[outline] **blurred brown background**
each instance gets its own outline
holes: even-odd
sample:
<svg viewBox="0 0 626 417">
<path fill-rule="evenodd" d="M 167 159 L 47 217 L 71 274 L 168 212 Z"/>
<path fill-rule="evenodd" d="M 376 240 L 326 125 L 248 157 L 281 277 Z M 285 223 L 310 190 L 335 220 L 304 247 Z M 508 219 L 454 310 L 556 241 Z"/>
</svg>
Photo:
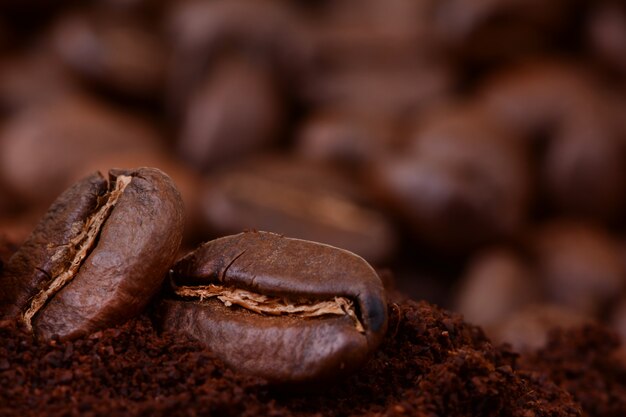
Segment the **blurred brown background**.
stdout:
<svg viewBox="0 0 626 417">
<path fill-rule="evenodd" d="M 31 231 L 39 216 L 64 188 L 89 172 L 117 167 L 157 166 L 171 175 L 183 193 L 189 216 L 185 250 L 204 240 L 249 229 L 268 230 L 347 248 L 366 258 L 403 293 L 460 311 L 498 340 L 508 340 L 520 348 L 541 344 L 547 328 L 597 320 L 608 323 L 626 337 L 626 8 L 624 1 L 506 0 L 275 1 L 232 0 L 198 1 L 101 0 L 89 2 L 34 0 L 0 0 L 0 253 L 3 261 Z"/>
</svg>

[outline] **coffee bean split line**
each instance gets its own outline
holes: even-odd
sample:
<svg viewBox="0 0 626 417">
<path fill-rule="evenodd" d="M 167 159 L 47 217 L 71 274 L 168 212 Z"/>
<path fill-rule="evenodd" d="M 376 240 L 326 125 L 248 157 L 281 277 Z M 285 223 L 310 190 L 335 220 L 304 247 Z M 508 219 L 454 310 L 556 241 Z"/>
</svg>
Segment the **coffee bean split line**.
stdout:
<svg viewBox="0 0 626 417">
<path fill-rule="evenodd" d="M 335 297 L 330 300 L 310 300 L 302 299 L 294 300 L 283 297 L 273 297 L 237 288 L 209 284 L 209 285 L 191 287 L 183 286 L 173 288 L 176 295 L 185 298 L 197 299 L 201 301 L 211 298 L 216 298 L 227 306 L 237 305 L 255 313 L 279 316 L 284 315 L 290 315 L 305 318 L 313 318 L 327 316 L 349 316 L 354 322 L 355 328 L 361 333 L 365 332 L 364 328 L 355 311 L 354 303 L 345 297 Z"/>
<path fill-rule="evenodd" d="M 74 278 L 83 262 L 93 248 L 102 227 L 117 202 L 132 179 L 130 176 L 120 175 L 110 185 L 111 190 L 105 195 L 99 208 L 86 220 L 82 226 L 76 225 L 83 229 L 67 245 L 63 245 L 51 258 L 53 261 L 65 257 L 67 251 L 75 251 L 68 267 L 50 280 L 49 285 L 33 297 L 28 308 L 23 314 L 23 322 L 28 330 L 32 332 L 32 319 L 41 309 L 52 296 L 58 292 Z"/>
</svg>

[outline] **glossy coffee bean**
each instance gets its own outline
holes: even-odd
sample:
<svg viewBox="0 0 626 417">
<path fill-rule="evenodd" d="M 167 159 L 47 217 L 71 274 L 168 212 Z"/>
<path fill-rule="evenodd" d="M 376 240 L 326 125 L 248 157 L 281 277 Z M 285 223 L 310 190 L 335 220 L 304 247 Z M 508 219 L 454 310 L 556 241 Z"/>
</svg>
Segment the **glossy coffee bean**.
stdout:
<svg viewBox="0 0 626 417">
<path fill-rule="evenodd" d="M 55 335 L 65 339 L 80 336 L 124 321 L 139 313 L 158 289 L 168 269 L 174 260 L 181 240 L 183 227 L 183 209 L 180 195 L 170 178 L 161 171 L 151 168 L 141 168 L 134 170 L 111 170 L 109 182 L 99 174 L 94 174 L 75 184 L 60 196 L 41 220 L 25 243 L 9 260 L 0 279 L 0 316 L 19 317 L 39 338 L 48 339 Z"/>
<path fill-rule="evenodd" d="M 189 335 L 204 343 L 231 367 L 239 371 L 260 376 L 277 383 L 306 382 L 334 377 L 357 369 L 380 344 L 386 329 L 387 311 L 385 292 L 377 274 L 363 259 L 347 251 L 318 243 L 288 238 L 268 232 L 247 232 L 210 241 L 178 262 L 171 272 L 173 298 L 162 302 L 160 314 L 164 329 Z"/>
</svg>

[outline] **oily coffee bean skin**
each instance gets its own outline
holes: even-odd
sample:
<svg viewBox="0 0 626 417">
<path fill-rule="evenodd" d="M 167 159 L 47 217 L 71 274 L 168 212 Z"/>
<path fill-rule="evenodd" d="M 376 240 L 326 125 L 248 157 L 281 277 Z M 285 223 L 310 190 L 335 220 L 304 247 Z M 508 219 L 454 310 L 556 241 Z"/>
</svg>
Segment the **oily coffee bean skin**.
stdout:
<svg viewBox="0 0 626 417">
<path fill-rule="evenodd" d="M 163 302 L 159 312 L 164 330 L 184 333 L 200 340 L 230 366 L 242 372 L 257 375 L 276 383 L 305 382 L 330 378 L 356 369 L 381 342 L 386 329 L 387 319 L 386 296 L 380 279 L 371 267 L 361 258 L 347 251 L 318 243 L 288 238 L 268 232 L 247 232 L 208 242 L 175 264 L 171 273 L 173 288 L 197 288 L 202 285 L 214 284 L 220 288 L 233 288 L 267 296 L 291 300 L 293 304 L 307 302 L 312 303 L 344 297 L 354 303 L 356 315 L 362 327 L 362 332 L 355 325 L 355 318 L 345 314 L 305 318 L 292 314 L 267 315 L 254 312 L 245 307 L 231 307 L 215 298 L 191 301 L 172 298 Z"/>
<path fill-rule="evenodd" d="M 56 335 L 64 339 L 74 338 L 124 321 L 139 313 L 159 288 L 166 273 L 176 256 L 182 237 L 184 211 L 180 195 L 171 179 L 161 171 L 153 168 L 141 168 L 134 170 L 113 170 L 109 172 L 110 184 L 99 174 L 94 174 L 77 183 L 61 195 L 51 207 L 24 244 L 9 260 L 0 279 L 3 291 L 0 297 L 0 317 L 21 317 L 29 326 L 29 321 L 36 336 L 46 340 Z M 59 277 L 66 277 L 71 270 L 75 272 L 59 287 L 54 287 Z M 103 207 L 110 210 L 99 217 Z M 50 292 L 47 297 L 42 297 L 42 292 Z M 92 236 L 91 240 L 82 236 Z"/>
</svg>

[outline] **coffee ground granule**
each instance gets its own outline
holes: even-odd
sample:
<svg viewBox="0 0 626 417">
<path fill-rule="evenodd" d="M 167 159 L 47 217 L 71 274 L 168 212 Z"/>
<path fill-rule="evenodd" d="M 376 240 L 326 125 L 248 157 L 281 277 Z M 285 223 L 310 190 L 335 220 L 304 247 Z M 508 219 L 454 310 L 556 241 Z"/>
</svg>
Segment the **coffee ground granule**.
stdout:
<svg viewBox="0 0 626 417">
<path fill-rule="evenodd" d="M 582 407 L 588 416 L 609 417 L 626 416 L 626 357 L 617 335 L 600 326 L 586 326 L 568 330 L 557 329 L 551 332 L 548 342 L 544 348 L 525 356 L 521 359 L 521 366 L 546 373 L 550 379 L 569 392 Z"/>
<path fill-rule="evenodd" d="M 383 345 L 369 362 L 356 374 L 321 391 L 310 392 L 286 391 L 268 385 L 259 379 L 235 374 L 196 342 L 166 334 L 159 335 L 148 318 L 143 316 L 116 328 L 105 330 L 71 342 L 52 341 L 36 343 L 16 323 L 5 321 L 0 324 L 0 416 L 72 416 L 121 415 L 182 416 L 211 415 L 246 416 L 266 415 L 279 416 L 409 415 L 428 416 L 579 416 L 581 411 L 570 395 L 541 374 L 516 370 L 517 355 L 504 348 L 493 347 L 480 329 L 462 322 L 460 316 L 446 312 L 424 302 L 407 301 L 390 306 L 389 330 Z"/>
</svg>

